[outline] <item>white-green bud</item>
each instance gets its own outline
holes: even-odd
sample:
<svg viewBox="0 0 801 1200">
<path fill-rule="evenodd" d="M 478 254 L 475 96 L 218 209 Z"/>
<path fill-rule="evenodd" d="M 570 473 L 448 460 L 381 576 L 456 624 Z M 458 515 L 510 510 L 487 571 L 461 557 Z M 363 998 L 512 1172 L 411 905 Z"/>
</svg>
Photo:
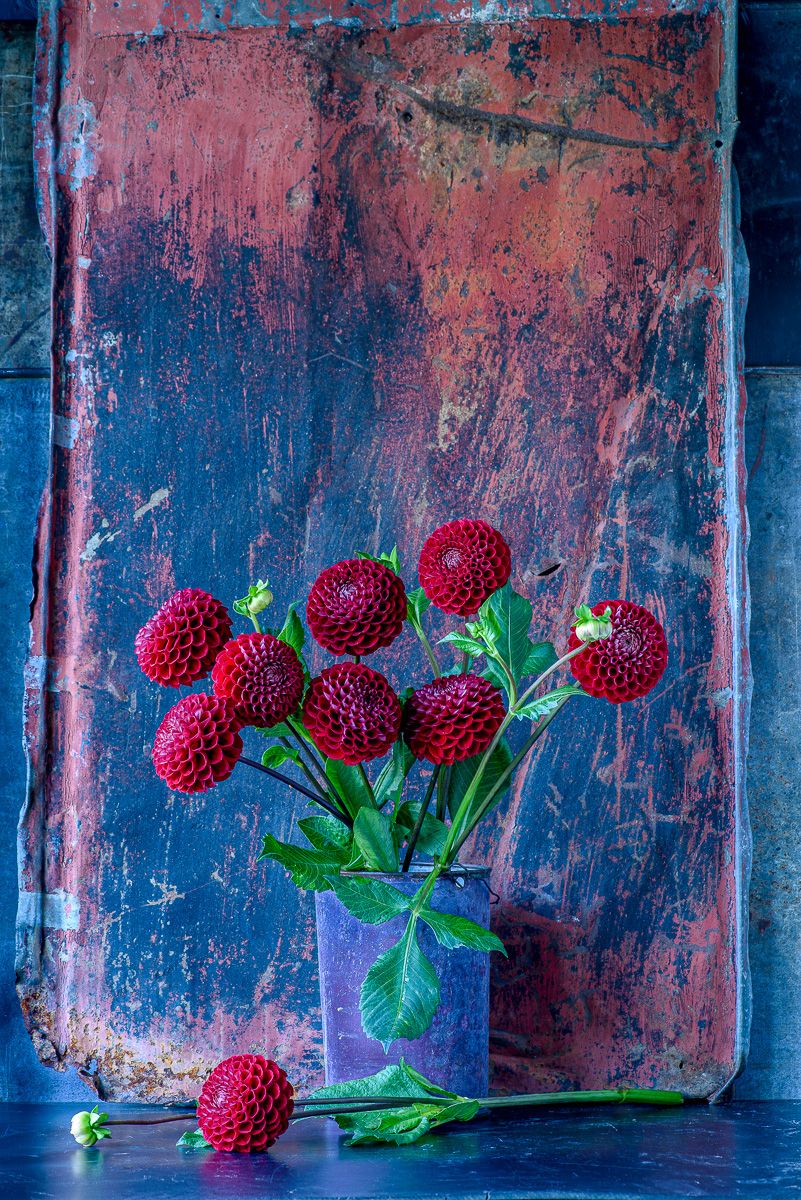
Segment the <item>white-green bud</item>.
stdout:
<svg viewBox="0 0 801 1200">
<path fill-rule="evenodd" d="M 573 627 L 579 640 L 586 643 L 607 638 L 612 635 L 613 629 L 611 618 L 611 609 L 608 605 L 603 615 L 595 615 L 588 605 L 582 604 L 575 608 L 575 619 L 573 623 Z"/>
</svg>

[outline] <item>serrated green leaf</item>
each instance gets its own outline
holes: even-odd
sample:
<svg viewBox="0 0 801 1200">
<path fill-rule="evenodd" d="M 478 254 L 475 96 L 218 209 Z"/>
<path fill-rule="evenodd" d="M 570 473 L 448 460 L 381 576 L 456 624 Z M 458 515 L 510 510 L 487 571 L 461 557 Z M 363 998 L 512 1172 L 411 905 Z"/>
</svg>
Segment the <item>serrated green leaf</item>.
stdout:
<svg viewBox="0 0 801 1200">
<path fill-rule="evenodd" d="M 277 862 L 289 871 L 295 885 L 303 890 L 323 891 L 330 889 L 329 877 L 337 874 L 344 866 L 348 855 L 332 846 L 323 850 L 311 849 L 280 842 L 268 833 L 264 838 L 259 860 L 266 858 Z"/>
<path fill-rule="evenodd" d="M 311 1095 L 313 1099 L 336 1099 L 341 1097 L 363 1099 L 379 1096 L 425 1100 L 428 1095 L 459 1099 L 455 1093 L 445 1091 L 427 1079 L 413 1068 L 401 1056 L 397 1064 L 390 1064 L 374 1074 L 343 1082 L 324 1086 L 314 1091 Z"/>
<path fill-rule="evenodd" d="M 515 715 L 520 719 L 528 720 L 535 723 L 554 712 L 566 699 L 572 696 L 587 696 L 588 694 L 579 685 L 563 685 L 531 701 L 519 709 Z"/>
<path fill-rule="evenodd" d="M 331 877 L 330 882 L 336 895 L 352 915 L 364 923 L 374 925 L 382 924 L 409 910 L 412 899 L 385 881 L 345 875 Z"/>
<path fill-rule="evenodd" d="M 415 918 L 411 917 L 404 934 L 398 942 L 375 961 L 368 972 L 361 989 L 361 1012 L 363 1029 L 367 1036 L 377 1039 L 387 1052 L 393 1041 L 402 1038 L 416 1039 L 429 1027 L 440 1000 L 440 985 L 433 967 L 420 948 L 417 939 Z"/>
<path fill-rule="evenodd" d="M 431 814 L 426 812 L 417 842 L 417 848 L 423 852 L 433 856 L 440 853 L 444 846 L 448 831 L 444 823 Z M 414 827 L 418 818 L 422 802 L 405 802 L 398 810 L 396 814 L 396 824 L 406 832 L 410 832 Z"/>
<path fill-rule="evenodd" d="M 354 819 L 353 834 L 355 846 L 362 855 L 369 869 L 385 872 L 395 872 L 398 868 L 398 853 L 393 828 L 393 822 L 387 814 L 365 805 L 358 810 Z"/>
<path fill-rule="evenodd" d="M 465 948 L 485 952 L 499 951 L 507 956 L 503 942 L 492 932 L 465 918 L 447 913 L 425 909 L 420 912 L 421 919 L 431 928 L 440 944 L 448 949 Z"/>
<path fill-rule="evenodd" d="M 345 1145 L 352 1146 L 386 1143 L 396 1145 L 405 1145 L 415 1142 L 435 1129 L 455 1121 L 469 1122 L 476 1114 L 480 1106 L 477 1100 L 460 1099 L 449 1105 L 415 1102 L 407 1107 L 369 1114 L 351 1114 L 337 1120 L 340 1127 L 351 1134 Z"/>
<path fill-rule="evenodd" d="M 531 601 L 517 593 L 508 582 L 504 587 L 493 593 L 481 608 L 479 615 L 482 624 L 492 630 L 496 651 L 507 665 L 516 681 L 520 679 L 531 644 L 528 634 L 533 611 Z"/>
<path fill-rule="evenodd" d="M 281 640 L 293 648 L 299 657 L 301 657 L 306 637 L 303 625 L 296 611 L 298 603 L 294 602 L 289 606 L 284 624 L 277 636 Z"/>
<path fill-rule="evenodd" d="M 415 762 L 414 756 L 404 741 L 400 739 L 393 744 L 391 757 L 382 769 L 374 785 L 374 793 L 377 806 L 381 808 L 390 803 L 394 805 L 399 798 L 406 778 Z"/>
<path fill-rule="evenodd" d="M 511 763 L 513 754 L 504 738 L 492 754 L 479 783 L 468 814 L 465 820 L 465 828 L 469 825 L 472 815 L 479 809 L 490 792 Z M 483 756 L 474 757 L 455 763 L 451 769 L 448 797 L 449 812 L 454 816 L 471 783 Z M 507 782 L 494 799 L 494 803 L 498 803 L 507 792 L 511 781 Z"/>
<path fill-rule="evenodd" d="M 540 675 L 557 661 L 557 653 L 552 643 L 547 641 L 536 643 L 532 642 L 524 663 L 521 674 L 523 677 L 531 675 Z"/>
<path fill-rule="evenodd" d="M 374 808 L 373 799 L 369 786 L 365 782 L 364 776 L 357 766 L 351 766 L 334 759 L 327 759 L 325 765 L 326 774 L 337 794 L 345 806 L 347 812 L 354 819 L 362 807 Z"/>
<path fill-rule="evenodd" d="M 414 622 L 420 624 L 422 617 L 430 606 L 431 602 L 425 594 L 422 588 L 419 587 L 407 593 L 408 617 Z"/>
<path fill-rule="evenodd" d="M 291 747 L 286 747 L 280 744 L 270 746 L 262 753 L 262 765 L 269 768 L 276 769 L 286 762 L 291 761 L 296 763 L 300 761 L 299 753 Z"/>
<path fill-rule="evenodd" d="M 452 632 L 439 640 L 439 644 L 450 644 L 460 651 L 473 657 L 477 657 L 486 653 L 486 648 L 482 643 L 473 638 L 467 636 L 458 632 Z"/>
<path fill-rule="evenodd" d="M 298 827 L 314 848 L 322 850 L 333 848 L 345 854 L 350 854 L 352 846 L 352 833 L 342 821 L 324 814 L 308 816 L 297 822 Z"/>
<path fill-rule="evenodd" d="M 199 1128 L 191 1130 L 186 1130 L 175 1144 L 179 1147 L 194 1149 L 199 1149 L 212 1148 L 210 1143 L 207 1142 Z"/>
</svg>

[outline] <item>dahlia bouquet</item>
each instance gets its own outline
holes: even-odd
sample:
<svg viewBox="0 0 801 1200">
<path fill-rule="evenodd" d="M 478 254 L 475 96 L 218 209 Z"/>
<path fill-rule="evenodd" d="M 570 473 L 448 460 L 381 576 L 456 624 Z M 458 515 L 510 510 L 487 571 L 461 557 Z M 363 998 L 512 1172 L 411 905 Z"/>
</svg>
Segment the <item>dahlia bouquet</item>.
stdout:
<svg viewBox="0 0 801 1200">
<path fill-rule="evenodd" d="M 137 659 L 148 678 L 169 688 L 190 685 L 211 674 L 212 691 L 186 695 L 167 712 L 156 734 L 152 758 L 159 777 L 178 793 L 202 793 L 225 781 L 240 762 L 273 777 L 306 799 L 314 809 L 296 823 L 307 845 L 286 844 L 267 832 L 260 857 L 282 864 L 300 889 L 331 890 L 358 921 L 376 925 L 404 917 L 400 939 L 371 965 L 360 989 L 363 1031 L 388 1048 L 397 1038 L 416 1039 L 429 1027 L 440 1001 L 439 979 L 417 938 L 422 924 L 449 950 L 504 951 L 500 939 L 476 923 L 431 907 L 436 880 L 453 869 L 476 826 L 504 799 L 517 768 L 570 699 L 595 697 L 618 703 L 636 700 L 654 688 L 667 666 L 667 645 L 662 626 L 647 609 L 623 599 L 578 606 L 562 647 L 531 637 L 533 603 L 510 585 L 511 553 L 502 535 L 484 520 L 452 521 L 431 533 L 418 556 L 418 588 L 406 590 L 396 549 L 376 557 L 363 553 L 324 569 L 311 588 L 304 612 L 313 641 L 336 660 L 312 676 L 305 657 L 306 632 L 294 602 L 279 627 L 266 624 L 274 598 L 268 583 L 259 579 L 232 608 L 254 628 L 235 636 L 226 606 L 206 592 L 191 588 L 176 592 L 136 635 Z M 408 686 L 399 686 L 363 660 L 394 643 L 408 626 L 423 649 Z M 378 875 L 408 872 L 413 865 L 426 871 L 419 888 L 409 895 Z M 429 637 L 430 606 L 457 620 L 434 645 Z M 244 732 L 263 741 L 258 757 L 244 756 Z M 566 668 L 573 680 L 551 685 Z M 527 732 L 510 738 L 519 721 Z M 421 666 L 430 678 L 419 682 Z"/>
</svg>

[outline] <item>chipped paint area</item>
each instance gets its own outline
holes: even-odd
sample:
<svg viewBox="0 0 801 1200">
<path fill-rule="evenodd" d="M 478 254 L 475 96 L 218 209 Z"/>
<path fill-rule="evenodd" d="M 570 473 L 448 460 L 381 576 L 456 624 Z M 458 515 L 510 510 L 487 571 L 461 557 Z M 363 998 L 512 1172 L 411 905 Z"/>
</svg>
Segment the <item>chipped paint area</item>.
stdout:
<svg viewBox="0 0 801 1200">
<path fill-rule="evenodd" d="M 373 552 L 397 541 L 411 560 L 429 529 L 451 516 L 479 510 L 507 532 L 540 635 L 567 628 L 574 601 L 624 595 L 652 607 L 670 633 L 671 662 L 660 688 L 635 710 L 590 705 L 549 736 L 473 853 L 494 860 L 495 922 L 511 953 L 493 968 L 494 1081 L 503 1088 L 657 1083 L 708 1096 L 738 1064 L 738 772 L 743 757 L 734 658 L 739 643 L 726 556 L 742 534 L 737 403 L 727 379 L 729 262 L 723 246 L 729 138 L 718 97 L 725 28 L 717 8 L 639 4 L 631 12 L 565 4 L 559 21 L 509 9 L 498 23 L 460 5 L 399 11 L 395 28 L 222 28 L 233 20 L 259 24 L 266 10 L 237 7 L 213 24 L 210 9 L 118 2 L 68 0 L 41 20 L 42 65 L 64 64 L 56 81 L 42 72 L 37 112 L 59 97 L 63 146 L 50 162 L 44 124 L 38 140 L 44 213 L 54 201 L 58 413 L 77 437 L 57 440 L 38 549 L 33 651 L 50 669 L 30 670 L 27 730 L 33 782 L 23 830 L 23 890 L 79 897 L 79 929 L 22 928 L 21 996 L 43 1058 L 76 1063 L 103 1095 L 161 1099 L 194 1094 L 205 1069 L 223 1053 L 260 1047 L 283 1059 L 299 1087 L 319 1078 L 321 1046 L 312 904 L 278 870 L 255 863 L 263 828 L 291 837 L 296 812 L 283 794 L 241 776 L 206 796 L 182 801 L 157 784 L 148 756 L 153 732 L 172 698 L 145 686 L 131 650 L 137 627 L 174 587 L 198 584 L 232 600 L 250 578 L 269 574 L 280 605 L 299 599 L 321 567 L 362 547 Z M 406 639 L 376 663 L 392 677 L 414 646 Z M 161 26 L 157 37 L 116 36 Z M 544 561 L 562 566 L 540 580 Z"/>
</svg>

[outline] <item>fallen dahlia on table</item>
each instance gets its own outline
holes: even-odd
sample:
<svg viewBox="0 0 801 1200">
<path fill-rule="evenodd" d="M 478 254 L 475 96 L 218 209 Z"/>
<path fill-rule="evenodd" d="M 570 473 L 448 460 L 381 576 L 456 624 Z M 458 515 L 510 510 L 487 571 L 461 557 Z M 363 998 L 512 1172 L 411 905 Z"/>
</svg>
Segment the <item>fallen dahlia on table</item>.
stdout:
<svg viewBox="0 0 801 1200">
<path fill-rule="evenodd" d="M 186 1131 L 177 1142 L 178 1147 L 250 1154 L 267 1151 L 287 1130 L 291 1121 L 314 1117 L 332 1117 L 348 1135 L 348 1145 L 407 1144 L 453 1122 L 466 1122 L 485 1112 L 501 1109 L 593 1104 L 639 1104 L 659 1107 L 682 1105 L 682 1093 L 655 1089 L 620 1088 L 507 1096 L 465 1097 L 440 1088 L 403 1060 L 370 1076 L 319 1089 L 305 1099 L 298 1098 L 282 1066 L 258 1053 L 230 1056 L 218 1064 L 205 1080 L 195 1109 L 159 1117 L 112 1119 L 97 1107 L 72 1116 L 70 1131 L 76 1142 L 85 1150 L 112 1136 L 111 1128 L 190 1122 L 198 1127 Z"/>
<path fill-rule="evenodd" d="M 265 625 L 274 598 L 268 583 L 260 580 L 232 608 L 254 628 L 234 636 L 230 617 L 221 601 L 194 587 L 177 591 L 145 625 L 136 638 L 137 659 L 149 679 L 171 688 L 211 676 L 212 692 L 187 695 L 168 711 L 157 732 L 152 754 L 156 772 L 172 790 L 188 794 L 204 792 L 224 782 L 239 763 L 267 773 L 324 811 L 297 822 L 309 846 L 284 843 L 267 833 L 260 856 L 283 864 L 299 888 L 333 892 L 358 921 L 376 926 L 403 915 L 406 925 L 397 943 L 373 962 L 361 986 L 361 1014 L 365 1032 L 388 1048 L 397 1038 L 418 1039 L 430 1025 L 440 1001 L 439 980 L 418 942 L 419 928 L 429 927 L 444 948 L 504 952 L 499 938 L 472 921 L 431 908 L 437 878 L 453 871 L 472 832 L 508 792 L 515 772 L 553 720 L 573 698 L 600 697 L 617 704 L 642 698 L 660 681 L 668 660 L 667 642 L 659 620 L 645 608 L 622 598 L 577 607 L 571 627 L 562 631 L 563 650 L 531 637 L 533 603 L 510 585 L 512 555 L 502 535 L 484 520 L 463 519 L 441 526 L 425 541 L 418 559 L 419 588 L 406 590 L 396 550 L 376 557 L 362 553 L 324 569 L 312 586 L 306 606 L 307 625 L 319 647 L 342 660 L 322 667 L 313 678 L 305 658 L 306 632 L 293 602 L 280 628 Z M 415 685 L 400 689 L 363 657 L 389 647 L 409 627 L 425 654 L 412 669 Z M 425 878 L 411 895 L 374 875 L 400 873 L 425 863 Z M 459 620 L 433 647 L 427 630 L 430 606 Z M 424 773 L 420 799 L 407 799 L 406 783 L 415 771 Z M 529 725 L 528 734 L 514 750 L 506 739 L 516 721 Z M 245 736 L 268 742 L 257 760 L 244 756 Z M 574 680 L 550 684 L 564 669 Z M 420 681 L 420 663 L 430 677 Z"/>
</svg>

